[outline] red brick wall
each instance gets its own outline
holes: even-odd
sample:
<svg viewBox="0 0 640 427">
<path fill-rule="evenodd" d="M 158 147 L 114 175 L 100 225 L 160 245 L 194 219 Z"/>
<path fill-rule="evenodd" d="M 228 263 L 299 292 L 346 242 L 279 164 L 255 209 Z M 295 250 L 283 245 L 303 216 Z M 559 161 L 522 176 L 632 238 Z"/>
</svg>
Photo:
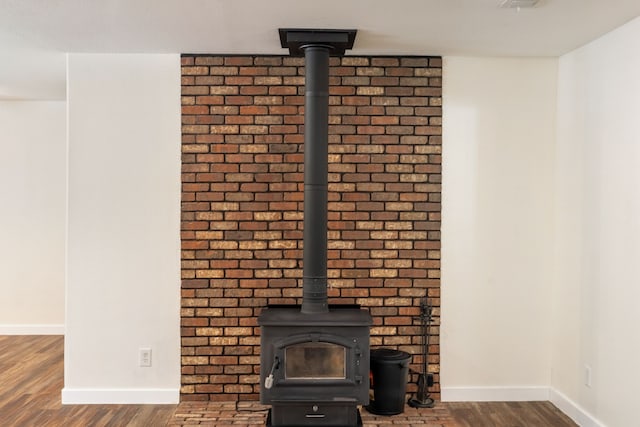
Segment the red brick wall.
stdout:
<svg viewBox="0 0 640 427">
<path fill-rule="evenodd" d="M 184 55 L 182 59 L 182 356 L 182 400 L 246 400 L 259 398 L 259 332 L 255 319 L 266 304 L 301 303 L 302 287 L 304 59 L 274 56 L 208 56 Z M 429 359 L 437 382 L 433 396 L 439 397 L 439 357 L 441 149 L 441 58 L 432 57 L 348 57 L 331 59 L 329 167 L 329 294 L 331 303 L 357 303 L 369 309 L 375 321 L 371 333 L 371 347 L 385 346 L 413 353 L 414 368 L 420 368 L 421 335 L 417 318 L 421 298 L 427 296 L 435 308 Z"/>
</svg>

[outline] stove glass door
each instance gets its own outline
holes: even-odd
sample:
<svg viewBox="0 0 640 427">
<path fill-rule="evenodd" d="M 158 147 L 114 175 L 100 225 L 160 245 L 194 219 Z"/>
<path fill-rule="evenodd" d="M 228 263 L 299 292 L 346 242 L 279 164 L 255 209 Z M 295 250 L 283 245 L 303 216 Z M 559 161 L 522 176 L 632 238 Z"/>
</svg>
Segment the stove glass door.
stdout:
<svg viewBox="0 0 640 427">
<path fill-rule="evenodd" d="M 292 345 L 285 348 L 285 379 L 346 379 L 346 348 L 340 345 L 326 342 L 306 342 Z"/>
</svg>

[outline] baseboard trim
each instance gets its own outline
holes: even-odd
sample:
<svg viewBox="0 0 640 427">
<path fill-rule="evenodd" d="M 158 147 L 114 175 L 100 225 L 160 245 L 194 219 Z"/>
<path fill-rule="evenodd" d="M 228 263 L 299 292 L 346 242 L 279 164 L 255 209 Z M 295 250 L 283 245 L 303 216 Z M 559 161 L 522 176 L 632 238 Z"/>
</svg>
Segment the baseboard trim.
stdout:
<svg viewBox="0 0 640 427">
<path fill-rule="evenodd" d="M 441 390 L 441 398 L 443 402 L 470 402 L 512 401 L 549 401 L 549 388 L 542 386 L 523 386 L 521 387 L 443 387 Z"/>
<path fill-rule="evenodd" d="M 0 335 L 64 335 L 65 329 L 63 324 L 0 324 Z"/>
<path fill-rule="evenodd" d="M 66 387 L 62 389 L 62 404 L 156 404 L 175 404 L 179 403 L 179 389 L 95 389 L 73 388 Z"/>
<path fill-rule="evenodd" d="M 581 427 L 607 427 L 585 410 L 562 393 L 550 387 L 549 394 L 551 403 L 568 416 Z"/>
</svg>

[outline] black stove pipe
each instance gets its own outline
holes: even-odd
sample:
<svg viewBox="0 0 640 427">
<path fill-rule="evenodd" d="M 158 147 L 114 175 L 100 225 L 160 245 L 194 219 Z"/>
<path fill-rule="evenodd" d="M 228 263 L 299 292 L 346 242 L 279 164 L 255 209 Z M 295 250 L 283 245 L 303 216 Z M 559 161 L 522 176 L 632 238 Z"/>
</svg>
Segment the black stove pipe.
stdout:
<svg viewBox="0 0 640 427">
<path fill-rule="evenodd" d="M 328 313 L 327 276 L 327 235 L 328 171 L 328 125 L 329 67 L 330 46 L 319 44 L 310 44 L 301 47 L 305 55 L 305 122 L 304 145 L 304 236 L 303 259 L 303 298 L 301 312 L 307 314 Z"/>
<path fill-rule="evenodd" d="M 329 56 L 344 56 L 345 50 L 353 48 L 357 30 L 305 29 L 284 29 L 279 29 L 281 46 L 289 49 L 292 56 L 305 56 L 305 123 L 304 146 L 304 196 L 303 299 L 301 309 L 302 314 L 311 314 L 328 313 L 327 274 L 327 254 L 328 154 L 328 111 L 329 89 Z"/>
</svg>

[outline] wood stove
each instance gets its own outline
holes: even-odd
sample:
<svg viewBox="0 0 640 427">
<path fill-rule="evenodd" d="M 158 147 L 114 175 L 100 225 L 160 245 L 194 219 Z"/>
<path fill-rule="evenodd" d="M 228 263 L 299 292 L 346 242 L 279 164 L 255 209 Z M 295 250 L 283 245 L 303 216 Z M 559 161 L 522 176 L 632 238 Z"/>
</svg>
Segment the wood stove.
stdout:
<svg viewBox="0 0 640 427">
<path fill-rule="evenodd" d="M 310 315 L 301 313 L 300 306 L 272 306 L 263 311 L 259 319 L 262 328 L 261 345 L 261 402 L 272 405 L 268 426 L 360 426 L 358 406 L 368 404 L 369 382 L 369 330 L 371 318 L 368 312 L 356 306 L 330 306 L 326 313 Z"/>
<path fill-rule="evenodd" d="M 303 300 L 301 306 L 270 306 L 264 309 L 258 319 L 261 330 L 261 403 L 271 405 L 267 426 L 316 426 L 353 427 L 361 425 L 358 406 L 369 404 L 369 345 L 371 318 L 369 312 L 353 305 L 328 305 L 327 290 L 327 196 L 329 55 L 341 55 L 353 46 L 356 30 L 314 30 L 280 29 L 281 46 L 289 48 L 292 55 L 305 55 L 306 93 L 305 97 L 304 194 Z"/>
</svg>

